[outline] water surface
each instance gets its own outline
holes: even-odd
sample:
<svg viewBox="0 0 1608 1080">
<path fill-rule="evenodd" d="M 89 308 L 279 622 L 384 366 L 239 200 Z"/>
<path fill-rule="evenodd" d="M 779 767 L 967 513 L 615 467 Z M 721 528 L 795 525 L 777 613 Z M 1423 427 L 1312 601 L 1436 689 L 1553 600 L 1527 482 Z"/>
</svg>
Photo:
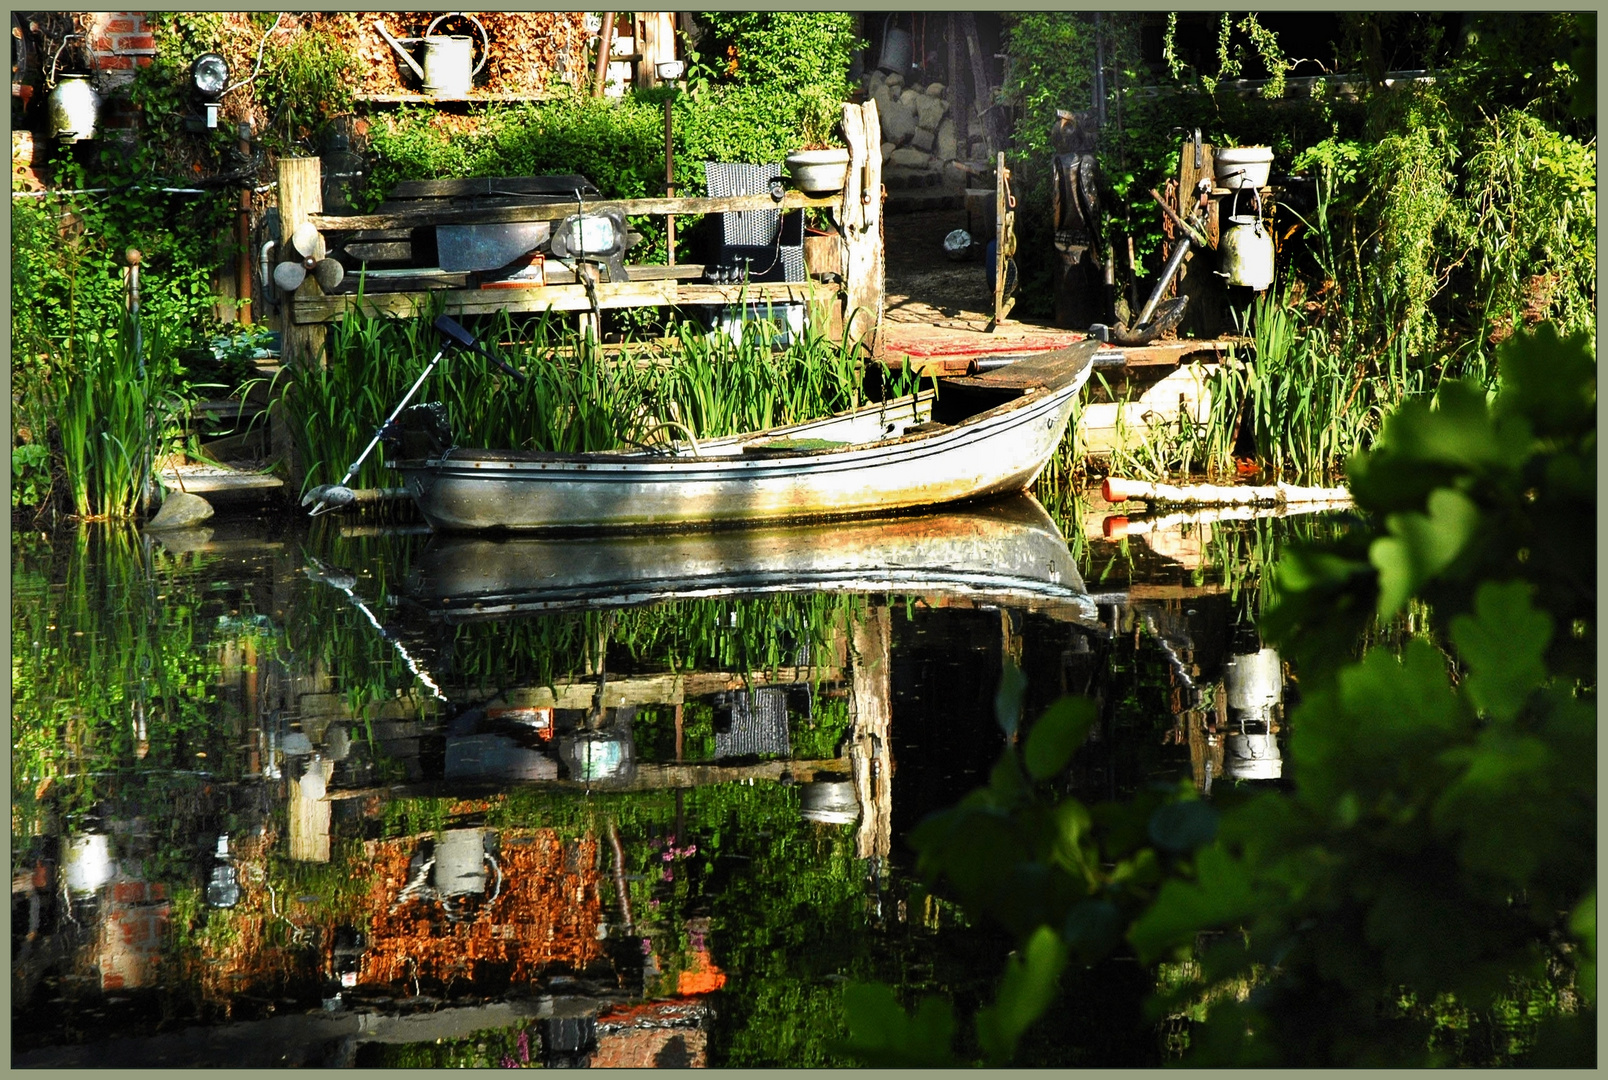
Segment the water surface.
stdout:
<svg viewBox="0 0 1608 1080">
<path fill-rule="evenodd" d="M 1288 528 L 1333 528 L 1314 519 L 1114 528 L 1095 516 L 1054 521 L 1026 500 L 932 517 L 634 541 L 497 542 L 432 538 L 415 528 L 238 516 L 160 540 L 110 528 L 13 536 L 13 1063 L 19 1065 L 819 1065 L 839 1063 L 843 983 L 867 978 L 954 996 L 963 1008 L 988 999 L 1009 941 L 921 883 L 904 839 L 917 822 L 982 782 L 1003 744 L 992 700 L 1006 662 L 1026 672 L 1029 717 L 1066 692 L 1096 696 L 1102 717 L 1062 783 L 1088 798 L 1117 797 L 1146 783 L 1281 784 L 1286 671 L 1254 635 L 1261 571 Z M 1165 1058 L 1168 1031 L 1137 1018 L 1156 974 L 1119 959 L 1069 978 L 1070 1021 L 1028 1041 L 1026 1059 L 1055 1064 L 1157 1065 Z"/>
</svg>

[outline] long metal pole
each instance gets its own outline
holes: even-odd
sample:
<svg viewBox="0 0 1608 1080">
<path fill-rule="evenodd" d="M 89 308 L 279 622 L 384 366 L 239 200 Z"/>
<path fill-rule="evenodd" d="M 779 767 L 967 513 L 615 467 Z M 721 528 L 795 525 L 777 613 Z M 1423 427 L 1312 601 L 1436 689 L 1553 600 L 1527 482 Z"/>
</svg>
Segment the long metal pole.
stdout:
<svg viewBox="0 0 1608 1080">
<path fill-rule="evenodd" d="M 672 94 L 665 99 L 664 111 L 665 174 L 666 198 L 674 198 L 675 194 L 673 163 L 673 120 L 674 84 L 672 84 Z M 676 265 L 675 238 L 675 215 L 666 215 L 666 237 L 668 258 L 667 265 Z"/>
<path fill-rule="evenodd" d="M 602 97 L 604 93 L 610 54 L 612 49 L 615 12 L 604 12 L 599 34 L 599 49 L 594 74 L 592 97 Z"/>
</svg>

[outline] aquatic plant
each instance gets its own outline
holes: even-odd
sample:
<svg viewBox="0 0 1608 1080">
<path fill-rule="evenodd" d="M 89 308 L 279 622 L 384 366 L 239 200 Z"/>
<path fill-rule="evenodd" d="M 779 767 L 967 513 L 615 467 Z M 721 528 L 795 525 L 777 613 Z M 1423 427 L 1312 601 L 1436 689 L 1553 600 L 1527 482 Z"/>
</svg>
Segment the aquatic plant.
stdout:
<svg viewBox="0 0 1608 1080">
<path fill-rule="evenodd" d="M 492 321 L 486 337 L 504 360 L 525 375 L 524 381 L 491 369 L 478 356 L 454 354 L 444 359 L 414 400 L 444 402 L 459 445 L 565 452 L 603 451 L 683 439 L 689 428 L 695 438 L 716 437 L 822 417 L 862 403 L 862 363 L 851 338 L 834 342 L 810 327 L 779 352 L 774 346 L 771 320 L 748 320 L 737 341 L 679 322 L 671 339 L 605 348 L 548 315 L 521 324 L 504 315 Z M 293 369 L 285 375 L 279 398 L 306 470 L 305 487 L 338 481 L 440 346 L 427 318 L 396 321 L 353 312 L 330 327 L 328 365 Z M 387 477 L 378 455 L 373 455 L 353 481 L 357 487 L 385 487 Z"/>
</svg>

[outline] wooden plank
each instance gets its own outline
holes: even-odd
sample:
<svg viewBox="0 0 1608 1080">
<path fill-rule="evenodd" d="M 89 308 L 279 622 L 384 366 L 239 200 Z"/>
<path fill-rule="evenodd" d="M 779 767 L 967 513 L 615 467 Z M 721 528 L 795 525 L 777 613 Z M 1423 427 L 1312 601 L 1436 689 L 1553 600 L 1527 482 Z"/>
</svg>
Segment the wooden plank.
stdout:
<svg viewBox="0 0 1608 1080">
<path fill-rule="evenodd" d="M 309 217 L 321 231 L 382 229 L 445 224 L 485 224 L 560 220 L 577 211 L 573 202 L 504 207 L 448 209 L 429 207 L 383 214 L 357 215 L 329 215 L 317 213 Z M 694 215 L 752 210 L 789 210 L 836 207 L 840 200 L 835 196 L 811 196 L 789 189 L 779 203 L 766 195 L 735 196 L 720 198 L 696 197 L 659 198 L 586 202 L 586 210 L 596 212 L 617 208 L 627 215 Z"/>
<path fill-rule="evenodd" d="M 745 303 L 808 303 L 821 294 L 817 287 L 804 283 L 752 283 L 745 285 L 688 284 L 670 280 L 599 284 L 597 288 L 599 308 L 612 309 L 653 306 L 718 305 Z M 497 312 L 579 312 L 591 310 L 591 301 L 582 285 L 536 285 L 519 288 L 449 290 L 444 297 L 447 314 L 489 314 Z M 443 298 L 443 290 L 367 294 L 342 294 L 314 297 L 294 302 L 294 320 L 297 325 L 325 324 L 339 320 L 346 312 L 360 310 L 374 317 L 414 317 L 430 311 L 432 304 Z"/>
<path fill-rule="evenodd" d="M 812 683 L 833 683 L 843 680 L 842 668 L 834 666 L 781 667 L 773 674 L 763 671 L 744 674 L 728 672 L 673 673 L 610 679 L 604 683 L 604 706 L 611 707 L 634 705 L 679 704 L 687 700 L 752 686 L 782 686 Z M 595 681 L 580 681 L 557 687 L 526 687 L 506 690 L 492 703 L 499 707 L 520 708 L 591 708 L 596 691 Z M 447 687 L 454 696 L 483 697 L 491 688 Z"/>
<path fill-rule="evenodd" d="M 379 104 L 422 104 L 504 102 L 537 102 L 554 100 L 561 95 L 555 93 L 538 91 L 534 92 L 478 92 L 468 97 L 455 97 L 402 93 L 385 94 L 381 93 L 361 93 L 352 95 L 354 101 Z"/>
<path fill-rule="evenodd" d="M 486 177 L 459 179 L 402 181 L 395 185 L 387 195 L 387 201 L 428 198 L 449 198 L 508 195 L 532 195 L 562 197 L 572 200 L 574 192 L 578 187 L 587 198 L 601 198 L 600 194 L 590 180 L 579 174 L 549 174 L 511 177 Z"/>
</svg>

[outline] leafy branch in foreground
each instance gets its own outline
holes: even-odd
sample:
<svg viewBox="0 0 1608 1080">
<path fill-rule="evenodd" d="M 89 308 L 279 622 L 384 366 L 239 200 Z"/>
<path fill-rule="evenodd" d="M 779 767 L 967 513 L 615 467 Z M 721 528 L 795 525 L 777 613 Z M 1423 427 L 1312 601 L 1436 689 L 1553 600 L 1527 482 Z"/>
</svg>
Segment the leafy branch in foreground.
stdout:
<svg viewBox="0 0 1608 1080">
<path fill-rule="evenodd" d="M 1183 958 L 1200 977 L 1152 995 L 1148 1019 L 1192 1014 L 1184 1062 L 1193 1065 L 1579 1064 L 1595 1061 L 1595 363 L 1585 334 L 1565 339 L 1549 326 L 1504 344 L 1497 393 L 1451 382 L 1429 403 L 1409 403 L 1387 420 L 1375 449 L 1353 460 L 1348 474 L 1363 521 L 1343 538 L 1290 551 L 1275 569 L 1278 599 L 1261 626 L 1301 672 L 1303 701 L 1290 717 L 1289 791 L 1222 792 L 1211 806 L 1189 789 L 1149 788 L 1128 801 L 1085 807 L 1057 781 L 1086 734 L 1090 703 L 1063 698 L 1017 742 L 1021 678 L 1007 673 L 997 707 L 1009 743 L 987 786 L 921 824 L 912 836 L 925 876 L 945 879 L 969 910 L 1001 921 L 1019 941 L 993 1005 L 976 1014 L 975 1047 L 990 1064 L 1011 1061 L 1021 1035 L 1053 1008 L 1072 1008 L 1056 989 L 1067 964 L 1126 955 L 1148 964 Z M 870 1062 L 957 1063 L 949 1005 L 930 999 L 910 1019 L 885 988 L 853 988 L 848 1049 Z M 1428 601 L 1444 635 L 1356 652 L 1364 632 L 1417 597 Z M 1473 1051 L 1454 1033 L 1472 1017 L 1519 1014 L 1502 1044 Z"/>
</svg>

